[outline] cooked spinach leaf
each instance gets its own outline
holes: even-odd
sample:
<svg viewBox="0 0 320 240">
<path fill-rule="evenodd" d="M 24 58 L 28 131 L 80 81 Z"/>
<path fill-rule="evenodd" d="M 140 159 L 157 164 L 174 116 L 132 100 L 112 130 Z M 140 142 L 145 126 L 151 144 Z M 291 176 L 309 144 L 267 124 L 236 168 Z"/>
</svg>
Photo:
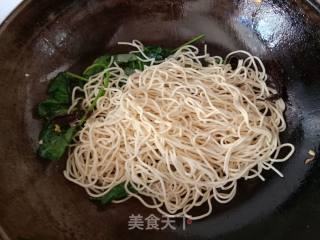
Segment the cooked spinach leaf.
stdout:
<svg viewBox="0 0 320 240">
<path fill-rule="evenodd" d="M 71 95 L 72 89 L 76 86 L 82 86 L 83 82 L 78 79 L 77 75 L 68 72 L 64 72 L 57 75 L 51 82 L 49 86 L 48 93 L 49 97 L 38 105 L 38 113 L 39 117 L 48 120 L 52 119 L 56 117 L 65 115 L 71 103 Z"/>
<path fill-rule="evenodd" d="M 93 64 L 88 67 L 84 72 L 83 75 L 87 78 L 96 74 L 103 71 L 104 70 L 109 66 L 111 59 L 112 58 L 111 55 L 105 55 L 96 59 Z"/>
<path fill-rule="evenodd" d="M 49 98 L 45 100 L 38 105 L 38 116 L 41 118 L 48 119 L 46 120 L 52 119 L 56 117 L 66 115 L 68 111 L 69 105 L 58 101 L 57 100 L 52 98 Z"/>
<path fill-rule="evenodd" d="M 147 63 L 140 61 L 136 54 L 130 53 L 128 54 L 119 54 L 114 56 L 115 62 L 118 65 L 124 70 L 127 75 L 130 75 L 134 73 L 136 69 L 139 70 L 143 70 L 144 66 Z"/>
<path fill-rule="evenodd" d="M 97 200 L 102 204 L 104 205 L 110 203 L 114 200 L 120 200 L 128 196 L 128 195 L 125 189 L 125 183 L 121 183 L 113 188 L 106 194 L 103 197 L 95 199 Z M 129 184 L 128 187 L 128 189 L 132 192 L 136 192 L 134 188 Z"/>
<path fill-rule="evenodd" d="M 122 65 L 123 68 L 125 72 L 128 76 L 134 73 L 136 69 L 137 70 L 142 70 L 145 68 L 142 66 L 146 65 L 144 64 L 140 61 L 138 60 L 139 61 L 131 62 L 127 63 L 126 65 Z"/>
<path fill-rule="evenodd" d="M 40 138 L 40 142 L 38 150 L 38 154 L 43 158 L 51 160 L 56 160 L 60 158 L 67 149 L 77 129 L 69 127 L 69 122 L 65 123 L 63 126 L 55 123 L 55 119 L 58 119 L 68 115 L 68 110 L 70 106 L 72 89 L 76 86 L 82 86 L 84 82 L 84 78 L 75 74 L 68 72 L 64 72 L 57 75 L 50 83 L 48 91 L 48 98 L 38 105 L 38 114 L 40 118 L 44 119 L 46 123 L 44 125 L 41 133 L 39 137 Z"/>
<path fill-rule="evenodd" d="M 66 73 L 60 73 L 52 80 L 49 86 L 48 93 L 49 93 L 49 97 L 57 101 L 57 102 L 64 103 L 68 104 L 70 100 L 69 98 L 70 92 L 69 86 L 70 82 L 70 80 Z"/>
<path fill-rule="evenodd" d="M 70 101 L 69 94 L 70 96 L 70 91 L 69 87 L 70 81 L 68 76 L 64 73 L 60 73 L 50 83 L 48 91 L 49 97 L 38 105 L 38 113 L 39 117 L 47 119 L 51 119 L 58 116 L 61 116 L 67 113 L 68 107 Z"/>
<path fill-rule="evenodd" d="M 154 58 L 156 61 L 160 61 L 164 60 L 172 54 L 170 49 L 159 47 L 161 46 L 145 46 L 144 49 L 144 54 L 150 58 Z"/>
<path fill-rule="evenodd" d="M 38 151 L 39 156 L 45 159 L 52 160 L 57 160 L 61 158 L 64 154 L 68 148 L 76 132 L 76 128 L 74 127 L 61 126 L 57 124 L 55 124 L 51 122 L 46 124 L 40 134 L 40 143 Z"/>
</svg>

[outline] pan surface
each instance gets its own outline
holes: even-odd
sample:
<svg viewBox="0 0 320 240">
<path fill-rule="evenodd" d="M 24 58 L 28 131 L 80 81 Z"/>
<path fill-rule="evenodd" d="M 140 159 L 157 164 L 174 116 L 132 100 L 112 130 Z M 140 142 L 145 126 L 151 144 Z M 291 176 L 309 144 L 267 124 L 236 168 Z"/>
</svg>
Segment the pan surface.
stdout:
<svg viewBox="0 0 320 240">
<path fill-rule="evenodd" d="M 305 1 L 203 0 L 138 0 L 67 0 L 45 1 L 27 0 L 17 9 L 0 28 L 0 165 L 0 235 L 5 239 L 55 240 L 66 239 L 104 240 L 109 239 L 251 239 L 281 239 L 285 238 L 302 239 L 318 239 L 320 216 L 320 181 L 319 158 L 310 164 L 304 165 L 309 149 L 318 150 L 320 136 L 320 14 Z M 64 179 L 62 173 L 65 162 L 61 161 L 48 164 L 35 155 L 41 123 L 34 114 L 35 106 L 45 97 L 48 81 L 59 72 L 70 68 L 76 72 L 104 53 L 122 51 L 115 46 L 118 41 L 128 41 L 138 39 L 145 43 L 173 47 L 198 34 L 205 34 L 205 39 L 210 53 L 225 56 L 228 52 L 239 49 L 247 50 L 262 59 L 271 78 L 281 83 L 286 104 L 287 131 L 281 136 L 282 140 L 293 143 L 296 148 L 294 156 L 287 162 L 278 166 L 286 177 L 282 178 L 271 172 L 265 172 L 266 183 L 256 180 L 241 182 L 235 200 L 223 206 L 213 202 L 214 213 L 206 219 L 186 223 L 181 219 L 174 222 L 176 229 L 150 230 L 128 230 L 129 215 L 141 215 L 145 218 L 151 214 L 161 217 L 155 212 L 145 208 L 137 201 L 133 199 L 121 204 L 112 204 L 101 210 L 90 201 L 83 190 Z"/>
</svg>

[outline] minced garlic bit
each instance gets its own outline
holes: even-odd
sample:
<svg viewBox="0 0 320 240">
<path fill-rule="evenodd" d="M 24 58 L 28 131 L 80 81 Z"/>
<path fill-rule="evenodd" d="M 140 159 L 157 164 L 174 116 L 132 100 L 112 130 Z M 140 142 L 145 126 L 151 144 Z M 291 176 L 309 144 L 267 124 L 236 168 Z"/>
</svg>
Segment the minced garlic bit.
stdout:
<svg viewBox="0 0 320 240">
<path fill-rule="evenodd" d="M 309 156 L 310 157 L 306 159 L 304 163 L 305 163 L 305 165 L 309 164 L 311 162 L 315 159 L 316 155 L 316 152 L 314 150 L 310 149 L 308 152 Z"/>
<path fill-rule="evenodd" d="M 54 131 L 58 133 L 62 132 L 61 131 L 61 129 L 59 125 L 57 124 L 55 124 L 54 127 Z"/>
<path fill-rule="evenodd" d="M 315 156 L 316 154 L 314 150 L 310 149 L 308 152 L 309 155 L 311 156 Z"/>
</svg>

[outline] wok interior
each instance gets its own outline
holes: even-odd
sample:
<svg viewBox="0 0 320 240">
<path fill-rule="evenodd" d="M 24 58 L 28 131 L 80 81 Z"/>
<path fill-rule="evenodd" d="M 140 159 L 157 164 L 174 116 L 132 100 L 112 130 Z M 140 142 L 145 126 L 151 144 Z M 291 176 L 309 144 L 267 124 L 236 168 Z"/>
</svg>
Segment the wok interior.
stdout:
<svg viewBox="0 0 320 240">
<path fill-rule="evenodd" d="M 171 239 L 183 236 L 191 239 L 196 236 L 200 238 L 210 238 L 231 232 L 265 218 L 288 199 L 301 185 L 310 167 L 303 164 L 307 151 L 317 146 L 320 130 L 319 121 L 320 113 L 317 101 L 320 87 L 319 77 L 320 71 L 319 16 L 310 8 L 299 0 L 288 3 L 272 1 L 213 1 L 199 0 L 195 1 L 177 0 L 151 1 L 99 0 L 91 1 L 61 0 L 53 1 L 25 1 L 0 29 L 0 36 L 1 118 L 1 125 L 0 206 L 0 223 L 7 235 L 14 239 L 18 237 L 34 239 L 144 239 L 151 237 L 158 240 L 164 237 Z M 237 196 L 231 203 L 223 206 L 214 203 L 214 214 L 206 219 L 192 224 L 184 231 L 181 226 L 181 221 L 177 221 L 178 230 L 174 232 L 167 230 L 157 231 L 156 235 L 151 231 L 128 231 L 128 217 L 132 214 L 148 215 L 157 212 L 144 208 L 137 200 L 131 200 L 120 205 L 112 204 L 103 209 L 98 209 L 88 198 L 83 190 L 65 180 L 62 174 L 65 161 L 49 163 L 37 158 L 35 153 L 41 124 L 34 114 L 35 106 L 45 97 L 48 81 L 59 72 L 70 68 L 74 71 L 80 71 L 96 57 L 107 52 L 118 52 L 117 42 L 138 39 L 147 44 L 156 44 L 168 47 L 174 47 L 200 33 L 205 34 L 205 39 L 210 53 L 224 56 L 230 51 L 241 49 L 249 51 L 262 59 L 270 76 L 283 85 L 287 108 L 286 112 L 287 130 L 282 136 L 283 141 L 288 141 L 296 145 L 295 155 L 286 163 L 279 167 L 285 176 L 283 180 L 270 172 L 265 173 L 268 182 L 262 184 L 259 180 L 241 181 Z"/>
</svg>

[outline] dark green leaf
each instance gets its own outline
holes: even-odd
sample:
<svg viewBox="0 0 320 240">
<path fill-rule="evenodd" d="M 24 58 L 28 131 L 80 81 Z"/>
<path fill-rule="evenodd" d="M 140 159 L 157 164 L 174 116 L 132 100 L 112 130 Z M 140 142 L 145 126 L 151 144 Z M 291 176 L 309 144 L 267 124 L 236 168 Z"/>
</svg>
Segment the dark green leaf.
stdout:
<svg viewBox="0 0 320 240">
<path fill-rule="evenodd" d="M 120 65 L 124 70 L 127 76 L 128 74 L 128 76 L 134 73 L 136 69 L 139 70 L 143 70 L 144 66 L 145 63 L 141 62 L 140 60 L 136 60 L 136 61 L 125 63 L 127 64 Z"/>
<path fill-rule="evenodd" d="M 115 55 L 115 62 L 125 71 L 126 75 L 130 75 L 134 73 L 136 69 L 139 70 L 143 70 L 144 66 L 146 63 L 139 60 L 137 56 L 138 55 L 132 54 L 117 54 L 119 55 Z"/>
<path fill-rule="evenodd" d="M 54 99 L 58 102 L 63 103 L 69 103 L 69 96 L 70 92 L 69 87 L 70 81 L 68 76 L 64 73 L 59 73 L 51 82 L 49 86 L 48 92 L 50 97 Z"/>
<path fill-rule="evenodd" d="M 101 64 L 94 64 L 90 66 L 85 70 L 84 75 L 84 76 L 89 77 L 101 72 L 107 67 Z"/>
<path fill-rule="evenodd" d="M 38 105 L 38 114 L 40 118 L 51 119 L 52 119 L 58 116 L 62 116 L 66 114 L 67 114 L 69 106 L 68 104 L 65 104 L 58 101 L 54 99 L 50 98 L 48 98 L 48 99 L 42 102 Z"/>
<path fill-rule="evenodd" d="M 110 63 L 111 59 L 111 55 L 104 55 L 98 58 L 94 61 L 94 64 L 101 64 L 107 67 Z"/>
<path fill-rule="evenodd" d="M 76 129 L 72 127 L 72 128 L 63 127 L 56 124 L 50 123 L 46 124 L 45 124 L 40 134 L 40 144 L 38 150 L 38 152 L 39 156 L 45 159 L 52 160 L 57 160 L 61 158 L 63 156 L 72 140 L 76 131 Z"/>
<path fill-rule="evenodd" d="M 89 77 L 94 75 L 100 72 L 101 72 L 106 69 L 109 65 L 111 60 L 111 56 L 109 55 L 105 55 L 96 59 L 93 64 L 86 69 L 83 74 L 85 77 L 89 78 Z"/>
<path fill-rule="evenodd" d="M 64 72 L 58 74 L 51 82 L 48 89 L 49 97 L 38 105 L 38 114 L 40 118 L 48 119 L 52 119 L 56 117 L 65 115 L 71 103 L 71 97 L 72 89 L 76 86 L 82 86 L 86 82 L 81 79 L 82 77 L 72 73 L 68 72 Z"/>
<path fill-rule="evenodd" d="M 125 189 L 125 183 L 122 183 L 116 186 L 112 189 L 105 195 L 102 197 L 97 199 L 100 203 L 104 205 L 109 203 L 113 201 L 114 200 L 119 200 L 124 198 L 128 196 L 128 195 Z M 135 190 L 129 183 L 128 188 L 131 192 L 135 192 Z"/>
<path fill-rule="evenodd" d="M 169 49 L 163 48 L 159 46 L 145 46 L 144 49 L 144 54 L 146 54 L 149 58 L 153 58 L 158 61 L 161 61 L 166 59 L 171 54 L 171 50 Z"/>
<path fill-rule="evenodd" d="M 125 74 L 129 76 L 135 72 L 135 68 L 130 67 L 126 67 L 124 68 Z"/>
</svg>

